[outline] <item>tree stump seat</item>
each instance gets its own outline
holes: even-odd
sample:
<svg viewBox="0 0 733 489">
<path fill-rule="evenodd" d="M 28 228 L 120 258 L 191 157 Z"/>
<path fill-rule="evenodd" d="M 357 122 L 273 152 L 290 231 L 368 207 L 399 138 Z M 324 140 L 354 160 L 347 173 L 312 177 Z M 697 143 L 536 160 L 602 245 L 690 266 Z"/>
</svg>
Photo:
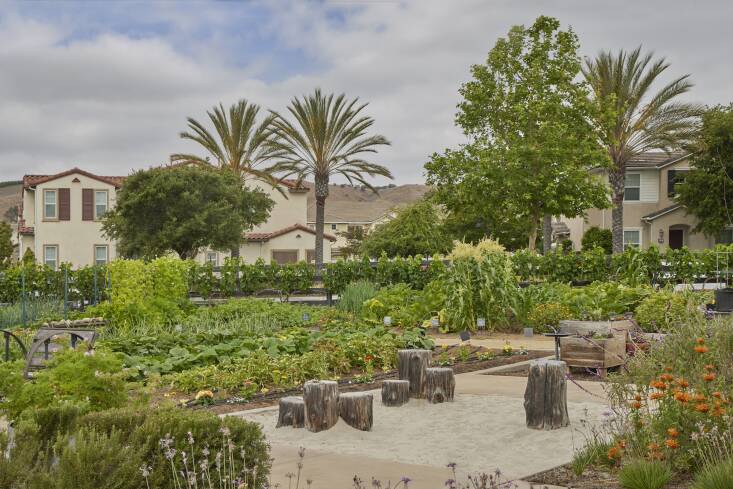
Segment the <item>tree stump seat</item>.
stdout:
<svg viewBox="0 0 733 489">
<path fill-rule="evenodd" d="M 329 429 L 335 425 L 339 417 L 338 383 L 334 381 L 309 381 L 304 384 L 304 394 L 303 398 L 304 404 L 305 428 L 312 432 L 318 432 Z"/>
<path fill-rule="evenodd" d="M 385 380 L 382 385 L 381 392 L 382 405 L 390 407 L 401 406 L 409 401 L 410 394 L 409 390 L 410 386 L 410 382 L 407 380 Z"/>
<path fill-rule="evenodd" d="M 373 394 L 362 392 L 354 392 L 352 393 L 344 393 L 339 396 L 339 410 L 340 416 L 349 426 L 362 431 L 370 431 L 373 423 Z"/>
<path fill-rule="evenodd" d="M 570 425 L 567 407 L 566 362 L 554 360 L 537 360 L 530 363 L 528 379 L 524 399 L 524 405 L 526 417 L 526 424 L 528 428 L 542 430 L 558 429 Z"/>
<path fill-rule="evenodd" d="M 436 367 L 426 369 L 426 394 L 427 400 L 431 403 L 440 403 L 453 401 L 455 388 L 455 380 L 452 368 Z"/>
<path fill-rule="evenodd" d="M 292 396 L 284 397 L 279 400 L 279 408 L 278 419 L 276 427 L 291 426 L 294 428 L 303 428 L 305 424 L 305 404 L 303 398 Z"/>
<path fill-rule="evenodd" d="M 398 351 L 398 375 L 400 380 L 408 380 L 410 397 L 415 398 L 425 398 L 426 394 L 426 370 L 429 365 L 432 353 L 430 350 L 418 349 L 405 349 Z"/>
</svg>

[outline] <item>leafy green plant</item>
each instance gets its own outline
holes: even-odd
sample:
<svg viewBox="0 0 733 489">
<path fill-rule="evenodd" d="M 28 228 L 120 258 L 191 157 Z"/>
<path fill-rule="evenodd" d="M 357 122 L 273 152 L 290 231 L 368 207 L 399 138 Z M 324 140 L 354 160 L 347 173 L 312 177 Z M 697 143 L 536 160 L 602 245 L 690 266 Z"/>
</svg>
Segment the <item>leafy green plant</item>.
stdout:
<svg viewBox="0 0 733 489">
<path fill-rule="evenodd" d="M 660 461 L 636 460 L 624 465 L 619 472 L 619 481 L 624 489 L 662 489 L 671 479 L 673 474 L 668 465 Z"/>
<path fill-rule="evenodd" d="M 348 285 L 340 295 L 337 307 L 339 310 L 349 312 L 358 316 L 361 312 L 365 301 L 373 298 L 377 293 L 377 287 L 371 282 L 361 280 Z"/>
<path fill-rule="evenodd" d="M 688 320 L 692 315 L 702 318 L 703 312 L 698 308 L 709 298 L 708 294 L 675 292 L 671 290 L 663 290 L 651 294 L 642 301 L 636 309 L 634 317 L 641 328 L 648 332 L 668 332 L 672 330 L 682 322 Z"/>
<path fill-rule="evenodd" d="M 302 261 L 297 263 L 278 265 L 273 262 L 271 267 L 274 271 L 275 282 L 283 300 L 287 302 L 291 294 L 297 291 L 307 291 L 311 287 L 315 275 L 315 271 L 313 267 Z"/>
<path fill-rule="evenodd" d="M 612 233 L 610 229 L 602 229 L 596 226 L 589 227 L 583 235 L 581 243 L 583 251 L 589 251 L 595 248 L 601 248 L 605 254 L 611 255 L 612 251 Z"/>
<path fill-rule="evenodd" d="M 561 320 L 571 319 L 573 315 L 571 310 L 566 305 L 555 303 L 536 304 L 530 311 L 527 317 L 527 323 L 531 326 L 538 332 L 547 332 L 552 328 L 556 328 Z"/>
<path fill-rule="evenodd" d="M 695 477 L 693 484 L 693 489 L 719 489 L 733 487 L 733 458 L 729 458 L 713 465 L 709 465 L 703 468 Z"/>
</svg>

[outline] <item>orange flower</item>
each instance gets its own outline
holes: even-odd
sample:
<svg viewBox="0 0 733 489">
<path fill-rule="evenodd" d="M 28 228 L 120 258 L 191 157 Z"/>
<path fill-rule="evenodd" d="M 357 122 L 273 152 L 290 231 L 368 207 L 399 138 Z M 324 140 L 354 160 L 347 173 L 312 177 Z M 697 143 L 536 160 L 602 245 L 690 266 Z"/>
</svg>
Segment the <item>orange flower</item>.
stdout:
<svg viewBox="0 0 733 489">
<path fill-rule="evenodd" d="M 699 345 L 694 347 L 694 351 L 698 353 L 706 353 L 708 350 L 709 349 L 705 346 L 703 345 Z"/>
<path fill-rule="evenodd" d="M 706 413 L 710 410 L 710 406 L 706 403 L 699 403 L 695 405 L 695 410 L 702 413 Z"/>
<path fill-rule="evenodd" d="M 705 339 L 701 337 L 699 337 L 696 339 L 696 343 L 699 345 L 701 345 L 705 343 Z"/>
<path fill-rule="evenodd" d="M 625 440 L 622 439 L 617 442 L 617 446 L 623 449 L 627 448 L 626 447 L 626 443 Z"/>
<path fill-rule="evenodd" d="M 642 403 L 638 401 L 635 401 L 630 404 L 630 405 L 632 409 L 637 410 L 641 408 L 642 407 Z"/>
<path fill-rule="evenodd" d="M 665 366 L 664 368 L 665 372 L 671 372 L 673 370 L 672 367 L 669 366 Z"/>
<path fill-rule="evenodd" d="M 705 401 L 706 399 L 705 395 L 701 393 L 697 393 L 693 398 L 695 401 L 700 402 Z"/>
<path fill-rule="evenodd" d="M 649 385 L 652 387 L 659 390 L 665 390 L 667 387 L 666 383 L 662 381 L 654 381 Z"/>
<path fill-rule="evenodd" d="M 711 394 L 712 396 L 713 397 L 719 399 L 722 397 L 721 393 L 719 391 L 715 391 Z"/>
<path fill-rule="evenodd" d="M 679 391 L 675 393 L 674 398 L 678 401 L 684 403 L 685 403 L 691 400 L 692 396 L 688 393 L 687 393 Z"/>
<path fill-rule="evenodd" d="M 670 374 L 667 373 L 660 375 L 660 379 L 663 381 L 668 382 L 673 380 L 675 378 Z"/>
<path fill-rule="evenodd" d="M 675 449 L 679 448 L 679 444 L 677 440 L 675 439 L 668 439 L 665 441 L 665 445 L 669 448 L 671 449 Z"/>
<path fill-rule="evenodd" d="M 676 438 L 679 436 L 679 432 L 676 428 L 672 427 L 667 429 L 667 434 L 668 434 L 670 438 Z"/>
<path fill-rule="evenodd" d="M 716 376 L 716 374 L 711 372 L 704 375 L 703 378 L 706 382 L 711 382 L 715 380 Z"/>
<path fill-rule="evenodd" d="M 665 394 L 660 392 L 657 392 L 650 394 L 650 396 L 649 396 L 651 400 L 656 400 L 661 399 L 665 397 Z"/>
<path fill-rule="evenodd" d="M 726 411 L 725 409 L 720 406 L 716 406 L 710 414 L 713 417 L 720 417 L 724 415 Z"/>
<path fill-rule="evenodd" d="M 648 449 L 651 451 L 655 451 L 660 449 L 660 448 L 659 444 L 655 443 L 651 443 L 648 445 Z"/>
<path fill-rule="evenodd" d="M 617 446 L 613 446 L 615 447 L 612 447 L 608 450 L 607 455 L 609 459 L 613 460 L 620 457 L 619 449 Z"/>
<path fill-rule="evenodd" d="M 682 388 L 686 388 L 689 387 L 689 382 L 682 378 L 680 378 L 676 380 L 676 384 Z"/>
<path fill-rule="evenodd" d="M 704 369 L 708 371 L 712 371 L 715 370 L 715 366 L 711 364 L 709 364 L 704 366 Z"/>
<path fill-rule="evenodd" d="M 641 401 L 642 399 L 641 395 L 637 394 L 636 394 L 634 399 L 636 400 L 634 401 Z"/>
</svg>

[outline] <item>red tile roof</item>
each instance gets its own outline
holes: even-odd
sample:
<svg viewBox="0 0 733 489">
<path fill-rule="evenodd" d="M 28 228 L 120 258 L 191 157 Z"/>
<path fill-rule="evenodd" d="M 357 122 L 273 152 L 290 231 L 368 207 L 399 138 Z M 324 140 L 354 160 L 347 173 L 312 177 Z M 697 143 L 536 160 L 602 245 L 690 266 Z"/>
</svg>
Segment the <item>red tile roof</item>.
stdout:
<svg viewBox="0 0 733 489">
<path fill-rule="evenodd" d="M 265 242 L 276 237 L 284 235 L 296 231 L 303 231 L 315 235 L 315 230 L 302 224 L 295 224 L 272 232 L 250 233 L 245 234 L 245 239 L 248 241 Z M 333 242 L 337 240 L 336 237 L 325 232 L 323 237 Z"/>
<path fill-rule="evenodd" d="M 23 226 L 19 226 L 18 229 L 18 233 L 22 235 L 34 235 L 34 227 Z"/>
<path fill-rule="evenodd" d="M 106 176 L 96 175 L 76 167 L 69 170 L 53 175 L 23 175 L 23 188 L 27 188 L 73 174 L 80 174 L 99 181 L 113 185 L 118 188 L 120 188 L 126 177 L 122 176 Z"/>
</svg>

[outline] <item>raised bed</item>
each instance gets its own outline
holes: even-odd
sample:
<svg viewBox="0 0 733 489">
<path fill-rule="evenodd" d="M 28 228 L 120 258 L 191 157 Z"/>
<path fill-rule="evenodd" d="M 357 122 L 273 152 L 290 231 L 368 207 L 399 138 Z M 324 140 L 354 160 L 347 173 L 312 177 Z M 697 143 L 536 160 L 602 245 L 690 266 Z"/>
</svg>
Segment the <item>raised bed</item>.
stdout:
<svg viewBox="0 0 733 489">
<path fill-rule="evenodd" d="M 615 367 L 624 364 L 626 360 L 626 335 L 617 333 L 608 338 L 579 336 L 562 338 L 560 342 L 560 358 L 570 367 L 580 367 L 596 369 L 602 378 L 606 376 L 608 368 Z"/>
</svg>

